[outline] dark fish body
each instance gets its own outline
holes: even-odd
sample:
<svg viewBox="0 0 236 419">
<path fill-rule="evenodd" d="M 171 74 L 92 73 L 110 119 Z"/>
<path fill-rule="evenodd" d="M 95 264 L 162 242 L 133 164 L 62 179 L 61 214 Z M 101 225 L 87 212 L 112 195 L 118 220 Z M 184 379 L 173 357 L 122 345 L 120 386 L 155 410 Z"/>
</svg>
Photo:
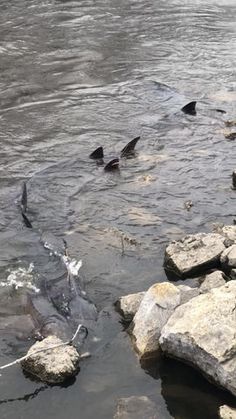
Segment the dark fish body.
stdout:
<svg viewBox="0 0 236 419">
<path fill-rule="evenodd" d="M 104 157 L 103 147 L 101 146 L 100 146 L 89 155 L 89 158 L 94 159 L 103 159 Z"/>
<path fill-rule="evenodd" d="M 27 228 L 33 228 L 33 227 L 30 221 L 23 211 L 22 210 L 22 215 L 24 223 Z"/>
<path fill-rule="evenodd" d="M 182 106 L 181 111 L 185 113 L 186 114 L 192 115 L 196 115 L 196 104 L 197 102 L 195 101 L 193 101 L 187 104 L 183 107 Z"/>
<path fill-rule="evenodd" d="M 115 158 L 113 159 L 107 163 L 105 167 L 104 168 L 105 171 L 111 171 L 118 170 L 119 168 L 119 158 Z"/>
<path fill-rule="evenodd" d="M 26 182 L 23 182 L 22 192 L 21 201 L 21 207 L 23 213 L 24 211 L 24 214 L 27 210 L 27 191 Z"/>
<path fill-rule="evenodd" d="M 140 135 L 129 142 L 121 151 L 121 157 L 129 157 L 134 155 L 135 151 L 135 147 L 140 138 Z"/>
</svg>

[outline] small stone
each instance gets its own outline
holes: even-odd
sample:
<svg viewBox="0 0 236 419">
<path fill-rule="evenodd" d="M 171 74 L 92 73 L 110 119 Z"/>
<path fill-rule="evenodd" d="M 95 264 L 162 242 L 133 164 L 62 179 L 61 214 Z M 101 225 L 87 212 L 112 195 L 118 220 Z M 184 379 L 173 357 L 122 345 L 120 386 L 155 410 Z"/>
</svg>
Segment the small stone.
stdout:
<svg viewBox="0 0 236 419">
<path fill-rule="evenodd" d="M 222 419 L 236 419 L 236 409 L 233 409 L 226 405 L 224 405 L 220 407 L 219 412 L 219 418 Z"/>
<path fill-rule="evenodd" d="M 114 414 L 114 419 L 162 419 L 157 413 L 157 407 L 148 397 L 144 396 L 131 396 L 133 397 L 123 398 L 119 399 L 117 403 L 117 410 L 115 416 Z"/>
<path fill-rule="evenodd" d="M 44 382 L 51 383 L 61 383 L 70 377 L 75 375 L 78 370 L 80 357 L 76 349 L 70 345 L 65 345 L 52 349 L 47 349 L 51 346 L 64 343 L 62 342 L 63 341 L 55 336 L 49 336 L 43 340 L 32 345 L 27 354 L 31 356 L 21 362 L 21 365 L 24 370 L 37 377 Z M 46 349 L 35 354 L 33 353 L 42 349 Z"/>
<path fill-rule="evenodd" d="M 205 293 L 209 291 L 213 288 L 219 287 L 224 285 L 227 282 L 224 280 L 223 273 L 220 271 L 216 271 L 212 273 L 205 276 L 205 278 L 200 287 L 200 293 Z"/>
<path fill-rule="evenodd" d="M 226 139 L 235 140 L 236 138 L 236 132 L 229 129 L 224 129 L 223 132 Z"/>
<path fill-rule="evenodd" d="M 145 292 L 140 292 L 133 294 L 128 294 L 130 295 L 120 297 L 116 303 L 116 306 L 126 321 L 131 321 L 136 313 L 145 294 Z"/>
<path fill-rule="evenodd" d="M 217 232 L 222 235 L 227 239 L 231 241 L 231 245 L 234 244 L 236 244 L 236 225 L 222 225 L 218 227 L 218 231 Z M 230 246 L 225 246 L 228 247 Z"/>
</svg>

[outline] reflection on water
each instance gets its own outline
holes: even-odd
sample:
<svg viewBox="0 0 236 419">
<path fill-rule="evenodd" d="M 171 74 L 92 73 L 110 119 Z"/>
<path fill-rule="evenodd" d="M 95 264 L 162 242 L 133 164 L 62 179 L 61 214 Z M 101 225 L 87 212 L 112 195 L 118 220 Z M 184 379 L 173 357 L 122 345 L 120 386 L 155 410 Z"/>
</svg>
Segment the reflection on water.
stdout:
<svg viewBox="0 0 236 419">
<path fill-rule="evenodd" d="M 157 374 L 146 374 L 141 368 L 112 305 L 120 295 L 145 289 L 155 282 L 166 280 L 162 267 L 164 247 L 169 240 L 181 238 L 182 234 L 210 229 L 215 222 L 231 223 L 235 213 L 235 192 L 231 188 L 231 173 L 234 168 L 234 142 L 225 139 L 223 134 L 224 120 L 235 118 L 235 68 L 236 35 L 235 22 L 236 8 L 234 0 L 194 1 L 98 0 L 67 1 L 51 0 L 41 2 L 20 0 L 14 4 L 4 0 L 1 4 L 0 27 L 0 121 L 1 125 L 0 176 L 0 250 L 1 283 L 6 284 L 10 273 L 34 263 L 33 284 L 37 287 L 42 279 L 52 281 L 63 276 L 61 264 L 50 256 L 40 242 L 41 232 L 52 233 L 59 237 L 66 236 L 71 256 L 83 262 L 81 274 L 87 293 L 101 311 L 97 327 L 91 335 L 92 357 L 82 363 L 80 372 L 74 385 L 68 388 L 51 388 L 37 392 L 37 397 L 21 398 L 21 394 L 34 394 L 34 384 L 23 376 L 18 368 L 6 371 L 1 382 L 1 400 L 15 402 L 1 404 L 1 418 L 14 418 L 16 405 L 19 418 L 64 417 L 65 409 L 71 417 L 92 418 L 111 419 L 117 398 L 144 394 L 156 400 L 164 418 L 194 418 L 190 402 L 194 404 L 196 417 L 213 418 L 218 405 L 226 401 L 228 396 L 214 388 L 190 369 L 168 360 L 156 367 Z M 1 364 L 27 351 L 32 325 L 26 307 L 28 285 L 16 290 L 5 286 L 0 289 L 1 313 Z M 121 159 L 119 174 L 104 173 L 103 169 L 87 157 L 98 146 L 104 146 L 106 161 L 119 154 L 128 141 L 141 134 L 135 159 Z M 30 219 L 35 229 L 29 230 L 23 225 L 17 202 L 23 179 L 27 181 Z M 198 100 L 196 117 L 185 115 L 179 111 L 190 100 Z M 130 238 L 136 245 L 126 242 L 123 250 L 121 236 Z M 193 206 L 189 212 L 184 208 L 185 201 L 193 201 Z M 217 108 L 225 110 L 226 114 L 215 112 Z"/>
</svg>

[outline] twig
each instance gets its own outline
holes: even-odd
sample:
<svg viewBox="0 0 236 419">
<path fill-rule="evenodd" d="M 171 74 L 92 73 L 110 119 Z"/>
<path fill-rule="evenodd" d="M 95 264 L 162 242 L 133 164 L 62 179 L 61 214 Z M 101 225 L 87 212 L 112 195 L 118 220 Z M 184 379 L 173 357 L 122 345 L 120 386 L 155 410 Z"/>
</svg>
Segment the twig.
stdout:
<svg viewBox="0 0 236 419">
<path fill-rule="evenodd" d="M 15 365 L 22 362 L 24 360 L 36 354 L 41 352 L 46 351 L 63 346 L 70 345 L 72 345 L 73 342 L 77 336 L 82 326 L 83 325 L 79 324 L 76 330 L 76 331 L 72 337 L 69 341 L 56 344 L 53 345 L 46 348 L 39 349 L 35 351 L 20 358 L 19 358 L 12 362 L 7 364 L 0 367 L 0 370 L 4 369 L 11 366 Z"/>
</svg>

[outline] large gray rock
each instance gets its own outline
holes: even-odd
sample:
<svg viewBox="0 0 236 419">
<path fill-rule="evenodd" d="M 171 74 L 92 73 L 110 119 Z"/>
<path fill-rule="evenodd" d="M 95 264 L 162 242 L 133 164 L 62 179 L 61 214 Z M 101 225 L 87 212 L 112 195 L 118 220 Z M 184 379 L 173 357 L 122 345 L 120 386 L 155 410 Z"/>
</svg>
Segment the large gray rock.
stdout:
<svg viewBox="0 0 236 419">
<path fill-rule="evenodd" d="M 216 271 L 212 273 L 205 276 L 205 278 L 200 287 L 200 293 L 205 293 L 211 290 L 211 289 L 219 287 L 225 285 L 226 281 L 225 281 L 223 276 L 223 272 L 219 271 Z"/>
<path fill-rule="evenodd" d="M 133 320 L 133 336 L 135 340 L 135 346 L 141 357 L 146 357 L 153 356 L 159 348 L 159 338 L 163 327 L 176 307 L 180 304 L 181 298 L 181 294 L 179 289 L 171 283 L 164 282 L 164 283 L 155 284 L 149 288 L 145 295 Z"/>
<path fill-rule="evenodd" d="M 220 259 L 221 263 L 222 266 L 224 270 L 229 271 L 234 268 L 236 268 L 236 244 L 235 244 L 225 249 L 225 250 L 222 254 Z"/>
<path fill-rule="evenodd" d="M 198 296 L 176 309 L 162 330 L 160 341 L 161 348 L 165 353 L 189 363 L 198 368 L 218 384 L 226 388 L 236 396 L 236 281 L 229 281 L 226 285 L 213 289 L 209 292 Z"/>
<path fill-rule="evenodd" d="M 117 403 L 117 411 L 115 415 L 114 414 L 114 419 L 162 419 L 157 414 L 157 409 L 155 405 L 148 397 L 144 396 L 131 396 L 133 397 L 119 399 Z"/>
<path fill-rule="evenodd" d="M 220 407 L 219 412 L 219 418 L 222 419 L 236 419 L 236 409 L 233 409 L 226 405 L 224 405 Z"/>
<path fill-rule="evenodd" d="M 116 303 L 116 305 L 119 310 L 126 321 L 131 321 L 136 313 L 145 294 L 145 292 L 139 292 L 137 293 L 128 295 L 120 297 Z"/>
<path fill-rule="evenodd" d="M 28 355 L 32 354 L 30 357 L 21 362 L 22 368 L 32 374 L 38 377 L 41 381 L 49 383 L 60 383 L 64 381 L 68 378 L 75 375 L 77 373 L 79 364 L 80 357 L 77 351 L 73 346 L 67 345 L 61 346 L 53 349 L 49 349 L 51 346 L 63 343 L 60 339 L 55 336 L 50 336 L 41 341 L 32 345 L 27 354 Z M 35 352 L 40 350 L 44 349 L 43 351 L 36 353 Z"/>
<path fill-rule="evenodd" d="M 173 272 L 178 276 L 184 278 L 193 275 L 202 274 L 207 269 L 216 268 L 219 263 L 221 253 L 225 250 L 225 244 L 224 246 L 225 237 L 216 233 L 204 234 L 206 233 L 197 233 L 199 234 L 187 236 L 181 240 L 172 242 L 167 247 L 165 253 L 164 267 L 169 271 Z"/>
</svg>

